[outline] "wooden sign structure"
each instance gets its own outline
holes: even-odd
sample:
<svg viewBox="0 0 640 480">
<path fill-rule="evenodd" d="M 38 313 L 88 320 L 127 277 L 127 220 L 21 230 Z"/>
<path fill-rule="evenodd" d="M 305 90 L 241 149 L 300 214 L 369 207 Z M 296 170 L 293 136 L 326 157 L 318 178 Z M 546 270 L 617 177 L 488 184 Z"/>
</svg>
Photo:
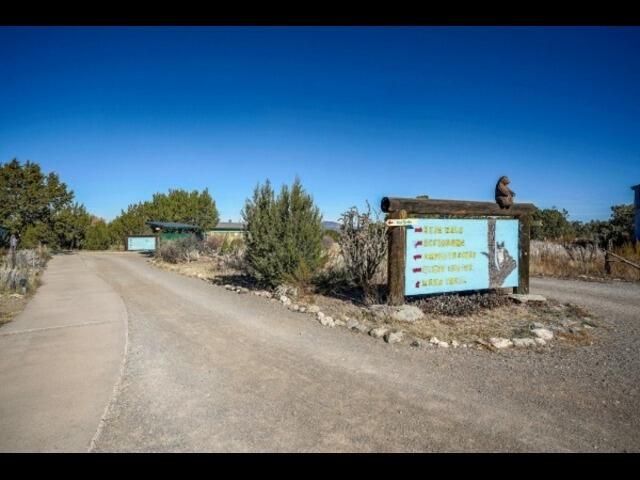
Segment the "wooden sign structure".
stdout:
<svg viewBox="0 0 640 480">
<path fill-rule="evenodd" d="M 423 216 L 447 218 L 484 218 L 489 217 L 514 218 L 518 219 L 518 287 L 514 288 L 515 293 L 529 293 L 529 260 L 531 215 L 537 208 L 532 204 L 513 204 L 510 208 L 505 209 L 492 202 L 483 202 L 448 200 L 383 197 L 381 204 L 381 210 L 387 214 L 388 225 L 399 224 L 389 228 L 388 279 L 389 296 L 387 301 L 392 305 L 400 305 L 404 303 L 405 295 L 406 239 L 406 226 L 399 226 L 403 223 L 398 220 L 410 220 Z"/>
</svg>

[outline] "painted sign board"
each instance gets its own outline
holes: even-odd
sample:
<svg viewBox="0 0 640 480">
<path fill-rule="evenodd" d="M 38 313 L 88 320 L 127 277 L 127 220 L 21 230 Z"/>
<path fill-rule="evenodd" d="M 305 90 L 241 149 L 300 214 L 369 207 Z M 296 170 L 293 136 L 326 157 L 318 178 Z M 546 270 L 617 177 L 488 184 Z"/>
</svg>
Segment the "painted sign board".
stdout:
<svg viewBox="0 0 640 480">
<path fill-rule="evenodd" d="M 154 236 L 129 236 L 127 239 L 127 250 L 132 251 L 154 251 L 156 248 L 156 242 L 157 238 Z"/>
<path fill-rule="evenodd" d="M 518 287 L 518 220 L 488 218 L 486 219 L 418 219 L 406 230 L 405 295 L 420 295 L 437 293 L 512 287 Z"/>
</svg>

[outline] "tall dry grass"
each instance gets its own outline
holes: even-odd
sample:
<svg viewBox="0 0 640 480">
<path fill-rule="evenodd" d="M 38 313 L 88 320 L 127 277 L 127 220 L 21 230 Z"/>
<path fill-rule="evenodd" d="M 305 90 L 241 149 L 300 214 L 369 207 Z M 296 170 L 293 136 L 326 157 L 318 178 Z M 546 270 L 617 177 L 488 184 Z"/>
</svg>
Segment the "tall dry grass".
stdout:
<svg viewBox="0 0 640 480">
<path fill-rule="evenodd" d="M 530 271 L 531 275 L 550 276 L 569 278 L 575 278 L 582 276 L 605 278 L 605 256 L 604 251 L 592 245 L 585 246 L 553 243 L 533 240 L 530 246 Z M 640 270 L 636 269 L 621 262 L 613 263 L 610 277 L 633 281 L 640 280 Z M 615 248 L 613 252 L 635 263 L 640 263 L 640 243 L 635 245 L 629 244 Z"/>
<path fill-rule="evenodd" d="M 39 276 L 45 267 L 47 262 L 51 257 L 49 251 L 46 247 L 39 247 L 35 249 L 23 249 L 15 251 L 15 258 L 12 258 L 10 252 L 6 252 L 0 259 L 0 292 L 8 292 L 29 293 L 35 291 L 39 283 Z"/>
</svg>

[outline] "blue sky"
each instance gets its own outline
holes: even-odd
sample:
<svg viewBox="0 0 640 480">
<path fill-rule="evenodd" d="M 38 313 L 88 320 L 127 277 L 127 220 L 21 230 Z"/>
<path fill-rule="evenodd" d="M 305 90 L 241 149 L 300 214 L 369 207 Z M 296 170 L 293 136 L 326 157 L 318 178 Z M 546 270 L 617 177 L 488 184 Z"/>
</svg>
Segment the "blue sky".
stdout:
<svg viewBox="0 0 640 480">
<path fill-rule="evenodd" d="M 348 207 L 369 201 L 376 206 L 384 195 L 479 200 L 492 200 L 495 181 L 500 175 L 509 174 L 518 200 L 566 208 L 572 219 L 608 218 L 611 204 L 632 203 L 632 185 L 640 183 L 640 28 L 405 27 L 278 27 L 204 27 L 34 28 L 0 27 L 0 162 L 30 159 L 59 174 L 91 212 L 111 220 L 123 207 L 170 188 L 210 189 L 223 219 L 236 219 L 256 183 L 269 178 L 277 187 L 299 175 L 328 220 L 334 220 Z"/>
</svg>

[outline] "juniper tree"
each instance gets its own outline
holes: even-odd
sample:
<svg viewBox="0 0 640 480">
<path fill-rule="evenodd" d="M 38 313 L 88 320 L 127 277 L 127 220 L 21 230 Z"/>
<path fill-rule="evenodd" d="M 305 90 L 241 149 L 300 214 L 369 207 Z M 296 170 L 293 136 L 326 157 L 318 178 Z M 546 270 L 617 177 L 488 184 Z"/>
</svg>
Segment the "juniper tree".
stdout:
<svg viewBox="0 0 640 480">
<path fill-rule="evenodd" d="M 109 248 L 111 244 L 111 241 L 109 227 L 106 222 L 102 219 L 94 217 L 91 224 L 86 231 L 85 237 L 84 248 L 91 250 L 105 250 Z"/>
<path fill-rule="evenodd" d="M 20 237 L 20 247 L 34 247 L 42 243 L 47 244 L 53 248 L 77 248 L 81 246 L 89 218 L 84 206 L 73 202 L 74 195 L 60 179 L 56 173 L 44 174 L 37 163 L 27 161 L 22 165 L 16 158 L 7 163 L 0 165 L 0 223 Z"/>
<path fill-rule="evenodd" d="M 311 196 L 306 193 L 297 177 L 290 188 L 284 184 L 277 198 L 269 180 L 263 185 L 257 185 L 251 199 L 247 199 L 241 214 L 246 225 L 246 259 L 251 275 L 270 286 L 276 286 L 284 281 L 307 282 L 322 262 L 322 217 Z"/>
<path fill-rule="evenodd" d="M 53 217 L 64 208 L 70 207 L 73 200 L 73 194 L 55 173 L 44 174 L 37 163 L 27 161 L 22 165 L 16 158 L 11 161 L 0 165 L 0 223 L 6 227 L 12 232 L 22 236 L 27 228 L 40 224 L 40 230 L 44 231 L 50 227 Z"/>
</svg>

